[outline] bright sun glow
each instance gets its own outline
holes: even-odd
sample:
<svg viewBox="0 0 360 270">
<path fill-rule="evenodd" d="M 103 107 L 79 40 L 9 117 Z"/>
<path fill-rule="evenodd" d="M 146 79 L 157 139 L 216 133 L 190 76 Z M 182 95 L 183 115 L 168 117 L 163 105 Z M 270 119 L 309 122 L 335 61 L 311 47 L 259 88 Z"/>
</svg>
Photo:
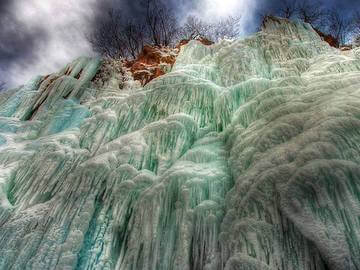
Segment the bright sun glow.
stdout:
<svg viewBox="0 0 360 270">
<path fill-rule="evenodd" d="M 253 19 L 255 14 L 256 6 L 258 0 L 198 0 L 196 8 L 193 13 L 193 15 L 207 22 L 213 22 L 228 16 L 240 16 L 240 32 L 245 35 L 247 25 L 251 23 Z"/>
<path fill-rule="evenodd" d="M 222 17 L 230 15 L 233 15 L 238 9 L 241 5 L 242 1 L 236 0 L 205 0 L 205 10 L 207 14 L 206 13 L 207 16 L 216 17 Z"/>
</svg>

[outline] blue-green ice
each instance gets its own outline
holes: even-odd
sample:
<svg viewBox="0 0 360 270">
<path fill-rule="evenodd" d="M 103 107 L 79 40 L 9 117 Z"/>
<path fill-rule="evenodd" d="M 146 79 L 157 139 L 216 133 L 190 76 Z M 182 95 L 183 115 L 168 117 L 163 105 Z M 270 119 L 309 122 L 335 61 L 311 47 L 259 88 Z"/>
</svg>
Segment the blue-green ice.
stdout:
<svg viewBox="0 0 360 270">
<path fill-rule="evenodd" d="M 57 73 L 38 77 L 21 87 L 0 94 L 0 269 L 43 270 L 47 269 L 168 270 L 359 270 L 360 263 L 360 48 L 343 52 L 328 45 L 306 24 L 270 18 L 262 31 L 248 38 L 234 41 L 224 40 L 208 47 L 195 40 L 183 47 L 172 70 L 143 87 L 127 73 L 118 73 L 122 62 L 80 58 Z"/>
</svg>

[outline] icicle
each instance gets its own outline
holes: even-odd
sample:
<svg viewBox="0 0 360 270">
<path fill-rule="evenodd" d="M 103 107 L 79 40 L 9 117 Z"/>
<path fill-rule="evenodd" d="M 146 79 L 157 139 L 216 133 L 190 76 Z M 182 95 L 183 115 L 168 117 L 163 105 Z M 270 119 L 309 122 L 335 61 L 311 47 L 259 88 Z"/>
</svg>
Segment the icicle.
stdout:
<svg viewBox="0 0 360 270">
<path fill-rule="evenodd" d="M 359 49 L 345 53 L 329 47 L 307 24 L 274 18 L 266 22 L 263 31 L 245 39 L 225 41 L 207 47 L 194 40 L 181 48 L 176 62 L 171 70 L 142 87 L 132 79 L 121 61 L 79 58 L 56 74 L 36 78 L 26 85 L 0 94 L 0 269 L 77 269 L 140 270 L 242 270 L 277 269 L 281 270 L 360 269 L 360 221 L 359 165 L 360 159 L 360 78 L 360 64 Z"/>
</svg>

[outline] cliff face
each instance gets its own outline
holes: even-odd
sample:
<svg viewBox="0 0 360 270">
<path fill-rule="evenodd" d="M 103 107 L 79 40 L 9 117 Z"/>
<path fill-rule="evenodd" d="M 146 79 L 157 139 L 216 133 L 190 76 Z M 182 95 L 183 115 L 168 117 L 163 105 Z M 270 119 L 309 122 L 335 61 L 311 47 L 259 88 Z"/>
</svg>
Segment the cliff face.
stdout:
<svg viewBox="0 0 360 270">
<path fill-rule="evenodd" d="M 360 269 L 360 49 L 343 52 L 329 46 L 307 25 L 281 20 L 268 20 L 262 32 L 244 40 L 224 41 L 208 47 L 194 40 L 182 46 L 172 70 L 143 86 L 132 79 L 131 72 L 120 62 L 84 58 L 78 59 L 56 74 L 36 78 L 24 86 L 0 95 L 0 269 L 166 269 L 170 270 L 249 269 L 313 270 L 326 269 Z"/>
</svg>

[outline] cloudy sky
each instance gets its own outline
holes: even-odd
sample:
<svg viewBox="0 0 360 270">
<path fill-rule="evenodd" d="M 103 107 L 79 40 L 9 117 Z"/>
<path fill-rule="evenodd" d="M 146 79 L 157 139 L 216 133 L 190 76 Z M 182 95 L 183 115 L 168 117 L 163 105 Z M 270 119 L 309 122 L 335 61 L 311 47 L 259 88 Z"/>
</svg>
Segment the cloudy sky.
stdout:
<svg viewBox="0 0 360 270">
<path fill-rule="evenodd" d="M 23 83 L 38 74 L 46 74 L 56 71 L 75 58 L 84 55 L 94 55 L 86 38 L 86 33 L 90 33 L 92 28 L 96 26 L 97 19 L 103 15 L 104 3 L 121 8 L 127 14 L 134 17 L 139 16 L 139 0 L 15 0 L 0 0 L 0 80 L 5 81 L 10 88 Z M 224 16 L 242 14 L 243 35 L 251 32 L 255 27 L 255 19 L 259 9 L 275 7 L 282 0 L 166 0 L 168 4 L 176 13 L 180 19 L 190 12 L 206 20 L 212 20 Z M 352 9 L 356 3 L 360 4 L 360 0 L 327 0 L 328 4 L 339 8 L 344 12 Z"/>
</svg>

